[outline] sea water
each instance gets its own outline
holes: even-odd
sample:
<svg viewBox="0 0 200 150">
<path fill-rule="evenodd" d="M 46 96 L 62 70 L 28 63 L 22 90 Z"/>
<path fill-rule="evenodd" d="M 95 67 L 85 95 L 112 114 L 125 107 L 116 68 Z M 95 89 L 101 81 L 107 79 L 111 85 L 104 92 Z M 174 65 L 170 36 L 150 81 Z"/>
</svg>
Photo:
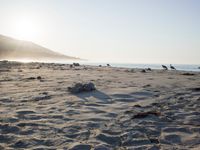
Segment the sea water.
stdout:
<svg viewBox="0 0 200 150">
<path fill-rule="evenodd" d="M 139 68 L 143 69 L 147 68 L 156 69 L 163 69 L 162 66 L 162 64 L 142 64 L 126 63 L 108 63 L 112 66 L 115 67 L 130 68 Z M 200 65 L 183 64 L 173 64 L 173 66 L 177 69 L 175 70 L 187 71 L 191 71 L 200 72 Z M 80 63 L 82 64 L 89 65 L 98 66 L 100 65 L 105 66 L 108 64 L 106 63 L 100 63 L 84 62 Z M 163 64 L 166 65 L 170 70 L 170 64 Z"/>
<path fill-rule="evenodd" d="M 83 65 L 100 66 L 98 65 L 106 66 L 107 64 L 111 64 L 109 65 L 113 67 L 128 68 L 136 68 L 143 69 L 147 68 L 156 69 L 163 69 L 162 66 L 162 64 L 143 64 L 131 63 L 114 63 L 102 62 L 98 62 L 82 61 L 74 60 L 71 60 L 67 61 L 45 61 L 48 63 L 55 63 L 68 64 L 72 64 L 73 62 L 80 63 L 82 65 Z M 200 64 L 173 64 L 173 66 L 177 69 L 175 70 L 185 71 L 189 71 L 200 72 Z M 168 67 L 170 70 L 170 64 L 163 64 L 164 65 Z M 29 62 L 31 61 L 26 61 Z"/>
</svg>

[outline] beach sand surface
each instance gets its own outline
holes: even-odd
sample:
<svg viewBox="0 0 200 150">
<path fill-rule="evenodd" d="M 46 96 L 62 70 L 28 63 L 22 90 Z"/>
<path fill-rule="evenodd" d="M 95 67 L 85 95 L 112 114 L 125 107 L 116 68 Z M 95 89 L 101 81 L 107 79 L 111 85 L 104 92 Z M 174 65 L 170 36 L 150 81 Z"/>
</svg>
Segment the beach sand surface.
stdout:
<svg viewBox="0 0 200 150">
<path fill-rule="evenodd" d="M 108 67 L 82 66 L 72 67 L 66 64 L 42 63 L 23 63 L 0 61 L 0 149 L 23 149 L 42 150 L 55 149 L 78 150 L 143 150 L 147 149 L 152 150 L 179 149 L 184 150 L 191 149 L 195 150 L 200 149 L 200 73 L 177 71 L 154 70 L 145 72 L 140 69 L 131 69 Z M 91 82 L 95 84 L 96 90 L 94 91 L 74 94 L 69 92 L 68 88 L 79 82 L 82 83 L 87 83 Z"/>
</svg>

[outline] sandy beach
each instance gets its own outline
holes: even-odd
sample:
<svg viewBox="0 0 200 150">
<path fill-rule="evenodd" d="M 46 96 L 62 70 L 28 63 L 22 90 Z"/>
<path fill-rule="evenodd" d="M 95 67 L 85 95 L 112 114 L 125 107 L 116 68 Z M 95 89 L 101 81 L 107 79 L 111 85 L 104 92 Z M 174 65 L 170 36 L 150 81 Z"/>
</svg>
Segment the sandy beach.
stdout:
<svg viewBox="0 0 200 150">
<path fill-rule="evenodd" d="M 160 150 L 176 149 L 187 150 L 196 150 L 200 149 L 200 72 L 186 72 L 173 70 L 146 70 L 108 67 L 82 66 L 71 67 L 66 64 L 1 62 L 0 63 L 0 149 L 6 149 L 10 150 L 19 149 L 46 150 L 51 149 L 80 150 Z M 68 87 L 72 86 L 76 83 L 87 83 L 90 82 L 94 83 L 96 90 L 89 92 L 85 92 L 73 94 L 68 91 Z"/>
</svg>

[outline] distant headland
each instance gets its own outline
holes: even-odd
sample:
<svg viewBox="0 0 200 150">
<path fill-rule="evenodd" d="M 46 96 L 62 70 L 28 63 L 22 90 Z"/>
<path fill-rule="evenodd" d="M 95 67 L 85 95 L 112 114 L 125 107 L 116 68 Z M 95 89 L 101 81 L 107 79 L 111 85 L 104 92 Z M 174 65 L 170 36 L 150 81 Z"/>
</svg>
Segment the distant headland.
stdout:
<svg viewBox="0 0 200 150">
<path fill-rule="evenodd" d="M 29 41 L 25 41 L 19 40 L 9 37 L 2 35 L 0 35 L 0 60 L 21 60 L 40 61 L 52 61 L 52 60 L 56 61 L 75 60 L 82 60 L 79 58 L 73 57 L 58 53 L 51 50 L 47 48 L 41 46 Z"/>
</svg>

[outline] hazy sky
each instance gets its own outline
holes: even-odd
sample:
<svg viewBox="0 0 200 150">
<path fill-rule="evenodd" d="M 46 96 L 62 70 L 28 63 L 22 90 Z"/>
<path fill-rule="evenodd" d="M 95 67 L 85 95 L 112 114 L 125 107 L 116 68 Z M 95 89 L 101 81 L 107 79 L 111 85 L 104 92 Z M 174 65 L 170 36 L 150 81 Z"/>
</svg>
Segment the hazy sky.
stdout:
<svg viewBox="0 0 200 150">
<path fill-rule="evenodd" d="M 93 61 L 121 62 L 144 63 L 172 63 L 195 64 L 200 64 L 200 0 L 0 0 L 0 34 L 22 39 L 26 39 L 51 49 L 69 55 L 89 59 Z"/>
</svg>

